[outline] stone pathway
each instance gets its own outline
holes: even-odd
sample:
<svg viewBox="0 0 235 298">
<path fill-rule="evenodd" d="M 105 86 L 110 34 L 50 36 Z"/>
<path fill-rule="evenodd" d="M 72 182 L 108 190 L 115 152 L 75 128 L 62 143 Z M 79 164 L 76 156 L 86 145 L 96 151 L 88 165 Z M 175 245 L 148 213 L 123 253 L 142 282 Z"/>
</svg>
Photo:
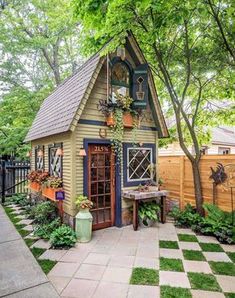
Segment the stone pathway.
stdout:
<svg viewBox="0 0 235 298">
<path fill-rule="evenodd" d="M 23 298 L 31 297 L 44 298 L 48 297 L 52 298 L 59 297 L 57 293 L 42 270 L 11 222 L 5 213 L 1 205 L 0 206 L 0 221 L 1 225 L 0 232 L 0 297 Z"/>
<path fill-rule="evenodd" d="M 160 291 L 166 286 L 174 291 L 174 287 L 186 289 L 189 295 L 183 297 L 211 297 L 216 298 L 225 297 L 224 293 L 235 293 L 235 276 L 222 275 L 218 273 L 213 273 L 212 264 L 218 264 L 218 262 L 225 262 L 231 266 L 232 270 L 235 270 L 235 266 L 229 256 L 229 252 L 235 253 L 235 247 L 227 245 L 220 245 L 214 237 L 196 236 L 190 229 L 176 229 L 172 223 L 167 223 L 163 225 L 160 223 L 158 228 L 143 228 L 135 232 L 133 231 L 132 226 L 124 227 L 120 229 L 116 227 L 93 232 L 93 237 L 91 242 L 86 244 L 77 244 L 76 247 L 65 252 L 61 251 L 48 250 L 41 257 L 56 259 L 58 262 L 48 275 L 49 278 L 61 297 L 72 298 L 86 298 L 90 297 L 101 298 L 110 297 L 114 298 L 131 297 L 140 298 L 144 297 L 153 298 L 160 297 Z M 130 285 L 130 281 L 133 269 L 138 267 L 154 269 L 159 278 L 159 285 Z M 191 276 L 194 274 L 201 279 L 211 278 L 217 286 L 216 291 L 213 287 L 206 289 L 201 289 L 200 285 L 195 286 Z M 180 270 L 174 267 L 170 267 L 172 261 L 182 265 Z M 200 254 L 201 260 L 191 260 L 196 254 Z M 212 248 L 202 244 L 212 244 Z M 175 297 L 173 296 L 162 295 L 161 297 Z M 175 248 L 169 248 L 169 244 L 175 246 Z M 203 251 L 212 249 L 220 251 Z M 167 261 L 168 267 L 164 267 Z"/>
</svg>

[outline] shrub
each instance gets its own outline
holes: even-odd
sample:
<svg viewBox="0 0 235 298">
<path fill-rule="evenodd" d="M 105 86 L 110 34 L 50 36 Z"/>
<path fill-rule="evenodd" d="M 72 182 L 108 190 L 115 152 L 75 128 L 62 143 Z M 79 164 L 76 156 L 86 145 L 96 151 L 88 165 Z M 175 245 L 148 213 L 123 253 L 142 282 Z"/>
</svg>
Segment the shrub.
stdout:
<svg viewBox="0 0 235 298">
<path fill-rule="evenodd" d="M 147 220 L 151 220 L 156 221 L 158 220 L 158 214 L 160 210 L 160 208 L 156 203 L 155 201 L 151 202 L 141 202 L 139 206 L 138 214 L 142 221 L 144 225 L 148 226 Z"/>
<path fill-rule="evenodd" d="M 172 211 L 168 214 L 170 215 L 174 218 L 175 222 L 175 225 L 187 228 L 200 223 L 202 218 L 196 211 L 195 207 L 194 209 L 190 204 L 187 204 L 182 212 L 178 207 L 174 207 Z"/>
<path fill-rule="evenodd" d="M 33 207 L 30 214 L 30 218 L 33 218 L 35 224 L 47 224 L 49 223 L 56 218 L 56 208 L 54 204 L 48 201 L 44 202 L 42 202 Z"/>
<path fill-rule="evenodd" d="M 39 224 L 35 225 L 34 230 L 34 235 L 35 235 L 41 238 L 46 239 L 50 239 L 51 233 L 60 226 L 60 220 L 58 217 L 51 222 L 47 224 Z"/>
<path fill-rule="evenodd" d="M 50 237 L 50 241 L 53 247 L 56 248 L 67 248 L 72 247 L 75 245 L 77 238 L 75 232 L 68 226 L 64 224 L 63 224 L 55 230 L 52 233 Z"/>
</svg>

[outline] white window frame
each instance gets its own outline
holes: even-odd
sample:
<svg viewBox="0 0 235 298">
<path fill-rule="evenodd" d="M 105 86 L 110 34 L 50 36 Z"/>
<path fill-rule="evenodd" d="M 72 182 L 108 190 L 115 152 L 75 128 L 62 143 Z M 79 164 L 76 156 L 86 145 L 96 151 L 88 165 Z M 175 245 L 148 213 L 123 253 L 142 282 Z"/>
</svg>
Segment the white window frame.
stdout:
<svg viewBox="0 0 235 298">
<path fill-rule="evenodd" d="M 151 172 L 151 176 L 152 177 L 148 178 L 132 179 L 130 178 L 129 165 L 132 160 L 129 159 L 129 154 L 130 150 L 140 150 L 138 151 L 143 150 L 150 151 L 150 165 L 153 164 L 153 149 L 149 147 L 131 147 L 127 148 L 127 182 L 138 182 L 149 181 L 153 179 L 152 174 Z M 146 170 L 147 172 L 147 169 Z"/>
</svg>

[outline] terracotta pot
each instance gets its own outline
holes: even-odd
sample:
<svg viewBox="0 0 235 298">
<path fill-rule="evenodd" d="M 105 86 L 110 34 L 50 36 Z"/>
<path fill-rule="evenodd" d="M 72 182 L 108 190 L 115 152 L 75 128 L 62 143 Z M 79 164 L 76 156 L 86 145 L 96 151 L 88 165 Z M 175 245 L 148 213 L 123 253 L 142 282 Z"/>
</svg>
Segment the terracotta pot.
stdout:
<svg viewBox="0 0 235 298">
<path fill-rule="evenodd" d="M 115 125 L 115 121 L 113 115 L 114 114 L 110 114 L 107 118 L 106 116 L 106 120 L 107 126 L 114 126 Z"/>
<path fill-rule="evenodd" d="M 132 128 L 134 124 L 133 121 L 133 117 L 130 113 L 126 112 L 128 113 L 124 113 L 123 116 L 123 121 L 124 127 L 128 128 Z"/>
<path fill-rule="evenodd" d="M 60 188 L 57 188 L 45 187 L 42 190 L 42 195 L 47 198 L 54 201 L 56 200 L 55 195 L 56 191 L 60 191 L 64 189 Z"/>
<path fill-rule="evenodd" d="M 37 182 L 30 182 L 29 184 L 29 188 L 34 191 L 36 192 L 40 192 L 41 188 L 41 185 Z"/>
</svg>

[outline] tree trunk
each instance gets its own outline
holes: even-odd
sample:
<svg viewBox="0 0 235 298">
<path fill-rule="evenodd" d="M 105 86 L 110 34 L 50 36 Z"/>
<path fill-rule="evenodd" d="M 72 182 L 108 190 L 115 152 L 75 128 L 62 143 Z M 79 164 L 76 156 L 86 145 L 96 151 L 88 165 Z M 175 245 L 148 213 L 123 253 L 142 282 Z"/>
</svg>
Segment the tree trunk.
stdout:
<svg viewBox="0 0 235 298">
<path fill-rule="evenodd" d="M 193 174 L 193 178 L 195 193 L 195 198 L 197 211 L 200 215 L 204 216 L 203 202 L 202 187 L 201 182 L 201 178 L 199 166 L 200 160 L 198 161 L 193 160 L 195 161 L 191 161 Z"/>
</svg>

